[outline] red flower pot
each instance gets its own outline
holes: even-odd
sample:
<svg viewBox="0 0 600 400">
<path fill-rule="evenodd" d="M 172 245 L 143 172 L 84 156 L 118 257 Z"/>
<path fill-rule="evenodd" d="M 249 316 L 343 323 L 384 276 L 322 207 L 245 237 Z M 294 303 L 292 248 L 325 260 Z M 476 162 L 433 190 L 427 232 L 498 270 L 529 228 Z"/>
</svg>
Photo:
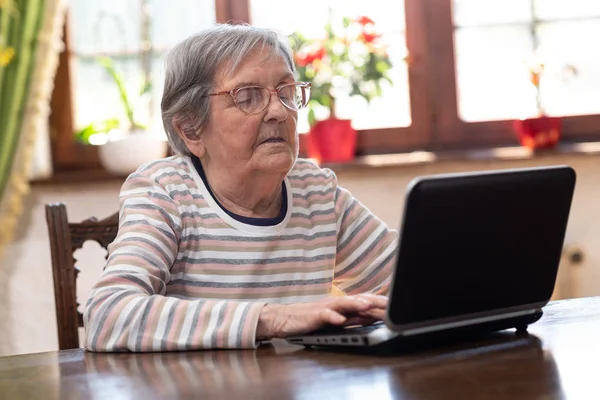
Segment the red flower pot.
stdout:
<svg viewBox="0 0 600 400">
<path fill-rule="evenodd" d="M 514 128 L 517 134 L 517 136 L 522 146 L 532 149 L 546 149 L 555 147 L 560 140 L 561 132 L 561 119 L 557 117 L 551 117 L 543 116 L 541 117 L 524 119 L 514 121 Z"/>
<path fill-rule="evenodd" d="M 347 119 L 341 119 L 331 118 L 325 120 L 316 122 L 309 133 L 309 149 L 312 148 L 312 157 L 324 162 L 347 162 L 354 159 L 356 147 L 357 133 L 351 126 L 351 120 Z"/>
</svg>

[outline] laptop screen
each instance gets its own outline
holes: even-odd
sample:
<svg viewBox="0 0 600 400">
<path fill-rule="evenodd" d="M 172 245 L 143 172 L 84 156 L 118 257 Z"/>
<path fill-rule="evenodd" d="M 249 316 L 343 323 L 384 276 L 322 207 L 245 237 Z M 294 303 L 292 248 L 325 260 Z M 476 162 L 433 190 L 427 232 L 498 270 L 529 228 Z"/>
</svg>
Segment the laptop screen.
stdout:
<svg viewBox="0 0 600 400">
<path fill-rule="evenodd" d="M 552 295 L 565 234 L 575 182 L 575 173 L 570 167 L 550 167 L 489 173 L 476 173 L 423 178 L 416 182 L 407 196 L 396 269 L 389 309 L 390 320 L 398 325 L 459 316 L 547 301 Z"/>
</svg>

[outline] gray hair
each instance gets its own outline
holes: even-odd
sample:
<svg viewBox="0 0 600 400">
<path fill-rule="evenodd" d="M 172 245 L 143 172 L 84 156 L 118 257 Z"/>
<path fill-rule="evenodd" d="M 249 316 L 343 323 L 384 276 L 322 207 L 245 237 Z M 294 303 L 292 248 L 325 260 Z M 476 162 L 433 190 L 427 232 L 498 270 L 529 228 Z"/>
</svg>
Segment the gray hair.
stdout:
<svg viewBox="0 0 600 400">
<path fill-rule="evenodd" d="M 177 117 L 186 128 L 185 136 L 196 137 L 208 125 L 210 113 L 210 99 L 207 95 L 212 92 L 216 71 L 226 62 L 231 62 L 225 74 L 234 74 L 242 61 L 255 49 L 268 49 L 267 59 L 274 56 L 282 56 L 295 76 L 295 69 L 292 51 L 288 42 L 274 31 L 243 24 L 235 25 L 220 24 L 202 31 L 180 42 L 169 52 L 165 60 L 165 74 L 164 89 L 161 104 L 161 111 L 163 123 L 171 147 L 175 153 L 190 155 L 189 150 L 174 127 L 173 120 Z"/>
</svg>

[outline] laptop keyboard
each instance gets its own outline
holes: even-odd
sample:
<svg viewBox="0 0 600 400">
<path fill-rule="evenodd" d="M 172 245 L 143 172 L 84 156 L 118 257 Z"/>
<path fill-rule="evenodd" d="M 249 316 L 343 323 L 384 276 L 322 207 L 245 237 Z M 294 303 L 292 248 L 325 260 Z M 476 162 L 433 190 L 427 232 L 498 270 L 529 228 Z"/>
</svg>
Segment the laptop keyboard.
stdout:
<svg viewBox="0 0 600 400">
<path fill-rule="evenodd" d="M 362 335 L 367 334 L 371 332 L 380 328 L 386 325 L 382 322 L 378 322 L 372 325 L 364 326 L 356 326 L 346 327 L 340 328 L 341 327 L 336 327 L 324 328 L 313 333 L 315 334 L 353 334 Z"/>
<path fill-rule="evenodd" d="M 384 326 L 383 322 L 379 322 L 374 324 L 366 326 L 362 326 L 348 327 L 342 330 L 345 332 L 357 334 L 367 334 L 371 332 Z"/>
</svg>

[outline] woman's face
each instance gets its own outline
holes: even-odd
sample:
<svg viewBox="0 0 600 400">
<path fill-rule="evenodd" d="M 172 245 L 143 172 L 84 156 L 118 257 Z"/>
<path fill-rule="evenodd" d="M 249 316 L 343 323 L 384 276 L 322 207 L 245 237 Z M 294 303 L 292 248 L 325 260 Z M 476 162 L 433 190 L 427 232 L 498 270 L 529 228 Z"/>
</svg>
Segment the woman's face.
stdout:
<svg viewBox="0 0 600 400">
<path fill-rule="evenodd" d="M 207 159 L 207 167 L 216 166 L 229 172 L 242 174 L 259 171 L 266 172 L 287 173 L 295 162 L 299 149 L 296 129 L 297 121 L 297 112 L 284 107 L 275 94 L 271 95 L 270 102 L 264 110 L 255 114 L 248 114 L 238 108 L 229 94 L 212 96 L 209 125 L 200 134 L 197 149 L 189 149 L 202 159 Z M 221 92 L 245 86 L 258 85 L 273 89 L 283 84 L 295 82 L 295 78 L 283 58 L 276 56 L 266 59 L 265 54 L 257 50 L 252 53 L 239 66 L 235 74 L 227 76 L 222 72 L 227 65 L 221 67 L 215 76 L 214 92 Z"/>
</svg>

